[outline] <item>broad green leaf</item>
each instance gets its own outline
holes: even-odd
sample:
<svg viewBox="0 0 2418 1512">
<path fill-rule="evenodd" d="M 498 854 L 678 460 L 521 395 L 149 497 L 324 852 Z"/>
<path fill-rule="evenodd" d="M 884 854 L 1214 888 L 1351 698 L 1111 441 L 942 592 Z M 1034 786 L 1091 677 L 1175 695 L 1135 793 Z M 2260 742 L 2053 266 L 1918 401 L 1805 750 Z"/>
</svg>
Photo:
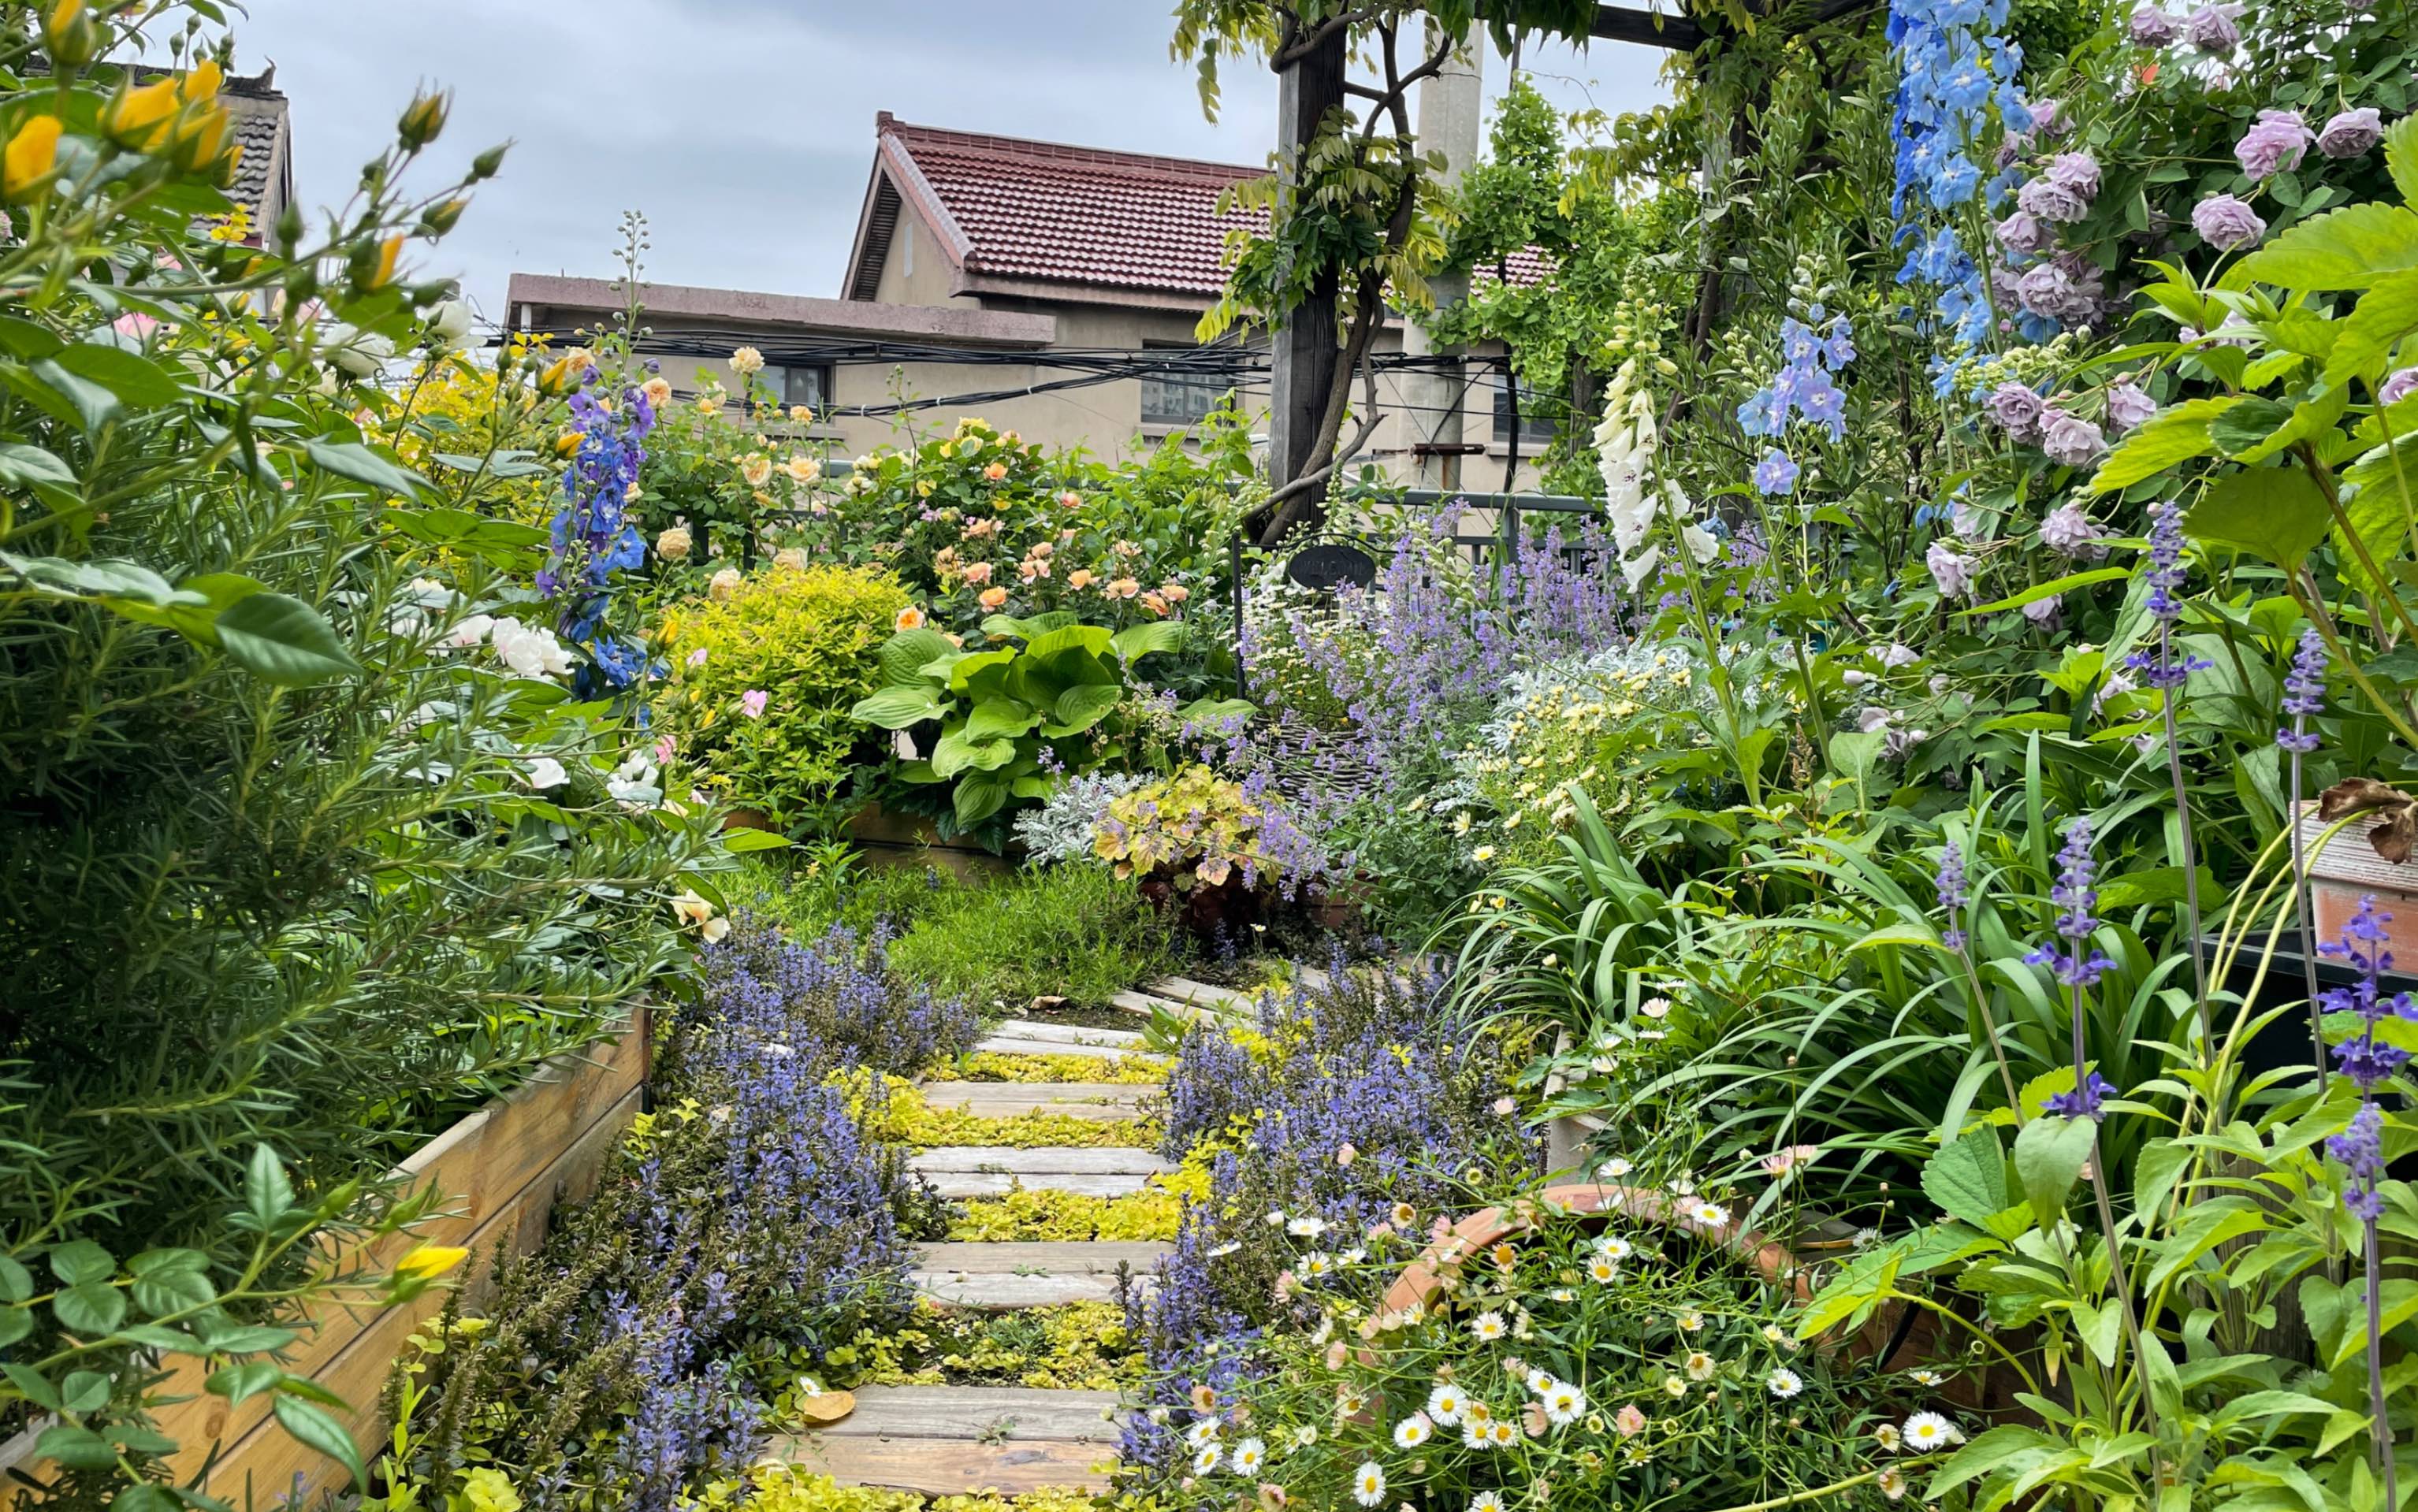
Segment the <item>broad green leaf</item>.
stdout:
<svg viewBox="0 0 2418 1512">
<path fill-rule="evenodd" d="M 415 496 L 426 481 L 395 463 L 383 453 L 361 443 L 331 442 L 312 438 L 303 443 L 304 452 L 314 466 L 324 470 L 395 495 Z"/>
<path fill-rule="evenodd" d="M 998 691 L 1003 685 L 1006 669 L 1019 653 L 1015 650 L 1002 649 L 962 655 L 954 662 L 948 672 L 948 685 L 951 692 L 960 694 Z"/>
<path fill-rule="evenodd" d="M 2295 405 L 2287 420 L 2258 442 L 2231 453 L 2236 461 L 2248 465 L 2257 464 L 2299 443 L 2327 437 L 2348 410 L 2351 392 L 2348 386 L 2339 385 L 2324 389 Z"/>
<path fill-rule="evenodd" d="M 2227 1241 L 2266 1230 L 2270 1227 L 2265 1214 L 2246 1198 L 2226 1197 L 2189 1204 L 2180 1229 L 2158 1245 L 2156 1260 L 2145 1284 L 2153 1291 L 2164 1286 L 2166 1281 Z"/>
<path fill-rule="evenodd" d="M 1175 650 L 1184 645 L 1186 627 L 1179 621 L 1160 620 L 1134 625 L 1115 634 L 1111 642 L 1118 657 L 1129 664 L 1148 654 Z"/>
<path fill-rule="evenodd" d="M 115 1274 L 116 1265 L 111 1254 L 92 1240 L 77 1239 L 54 1247 L 47 1256 L 49 1267 L 60 1281 L 70 1286 L 106 1281 Z"/>
<path fill-rule="evenodd" d="M 34 1445 L 36 1455 L 70 1469 L 107 1470 L 115 1467 L 118 1450 L 98 1433 L 88 1428 L 62 1424 L 44 1429 Z"/>
<path fill-rule="evenodd" d="M 850 710 L 851 718 L 887 729 L 901 729 L 943 716 L 952 706 L 942 701 L 925 681 L 886 687 L 858 701 Z"/>
<path fill-rule="evenodd" d="M 2076 1331 L 2092 1354 L 2104 1366 L 2113 1366 L 2121 1325 L 2121 1307 L 2113 1301 L 2098 1304 L 2077 1301 L 2072 1309 Z"/>
<path fill-rule="evenodd" d="M 103 388 L 123 404 L 135 409 L 156 408 L 176 404 L 185 396 L 181 385 L 156 362 L 116 345 L 80 342 L 61 348 L 53 359 L 64 370 Z"/>
<path fill-rule="evenodd" d="M 246 1209 L 253 1220 L 264 1229 L 269 1228 L 293 1208 L 295 1200 L 294 1189 L 283 1163 L 268 1145 L 262 1143 L 255 1146 L 247 1163 L 245 1193 Z"/>
<path fill-rule="evenodd" d="M 2219 451 L 2233 456 L 2260 443 L 2290 419 L 2290 407 L 2272 400 L 2249 395 L 2210 421 L 2210 437 Z"/>
<path fill-rule="evenodd" d="M 1071 624 L 1047 631 L 1028 641 L 1024 654 L 1045 664 L 1050 663 L 1072 651 L 1079 650 L 1095 658 L 1105 655 L 1110 650 L 1113 636 L 1105 627 Z"/>
<path fill-rule="evenodd" d="M 793 843 L 786 836 L 770 831 L 749 828 L 733 828 L 722 832 L 721 838 L 725 850 L 735 855 L 788 847 Z"/>
<path fill-rule="evenodd" d="M 2014 1163 L 2026 1195 L 2039 1222 L 2044 1227 L 2055 1223 L 2064 1209 L 2066 1200 L 2092 1150 L 2097 1124 L 2088 1118 L 2069 1118 L 2044 1114 L 2029 1121 L 2017 1135 L 2014 1150 Z"/>
<path fill-rule="evenodd" d="M 985 634 L 996 638 L 1013 638 L 1030 641 L 1050 631 L 1076 623 L 1080 617 L 1071 611 L 1059 610 L 1021 619 L 1001 614 L 987 616 L 980 624 Z"/>
<path fill-rule="evenodd" d="M 2008 1185 L 2005 1155 L 1995 1130 L 1982 1129 L 1967 1133 L 1930 1156 L 1920 1174 L 1923 1191 L 1944 1214 L 1982 1227 L 2017 1200 Z"/>
<path fill-rule="evenodd" d="M 1118 686 L 1084 682 L 1066 689 L 1058 698 L 1049 723 L 1043 726 L 1043 732 L 1054 740 L 1079 733 L 1093 726 L 1124 698 L 1124 690 Z"/>
<path fill-rule="evenodd" d="M 925 626 L 897 632 L 884 643 L 878 653 L 883 684 L 894 687 L 916 686 L 926 680 L 921 669 L 934 660 L 953 653 L 956 649 L 942 633 Z"/>
<path fill-rule="evenodd" d="M 2340 323 L 2340 333 L 2327 360 L 2324 378 L 2330 385 L 2344 386 L 2354 376 L 2375 382 L 2395 346 L 2418 328 L 2418 269 L 2389 275 L 2364 295 L 2349 316 Z"/>
<path fill-rule="evenodd" d="M 2333 514 L 2322 490 L 2305 471 L 2294 466 L 2251 469 L 2230 474 L 2212 484 L 2184 515 L 2183 531 L 2199 542 L 2227 546 L 2286 568 L 2297 566 L 2333 527 Z"/>
<path fill-rule="evenodd" d="M 0 486 L 25 487 L 40 481 L 72 487 L 78 481 L 70 467 L 54 453 L 39 447 L 21 442 L 0 443 Z"/>
<path fill-rule="evenodd" d="M 2386 130 L 2383 142 L 2383 152 L 2386 167 L 2401 198 L 2406 204 L 2418 205 L 2418 116 L 2405 115 Z"/>
<path fill-rule="evenodd" d="M 230 1403 L 238 1403 L 252 1396 L 272 1388 L 283 1377 L 283 1371 L 273 1363 L 263 1361 L 247 1361 L 227 1366 L 212 1373 L 206 1382 L 206 1390 L 227 1398 Z"/>
<path fill-rule="evenodd" d="M 1011 794 L 1014 779 L 1002 772 L 971 773 L 958 783 L 952 795 L 953 806 L 957 823 L 962 829 L 970 829 L 989 818 L 1003 807 Z"/>
<path fill-rule="evenodd" d="M 2239 403 L 2241 396 L 2222 396 L 2186 401 L 2160 412 L 2126 436 L 2103 464 L 2091 481 L 2092 493 L 2110 493 L 2153 477 L 2184 461 L 2206 455 L 2215 448 L 2210 430 L 2213 420 Z"/>
<path fill-rule="evenodd" d="M 87 1341 L 110 1335 L 125 1321 L 128 1304 L 124 1292 L 108 1283 L 95 1281 L 66 1288 L 55 1293 L 51 1306 L 63 1330 Z"/>
<path fill-rule="evenodd" d="M 343 1464 L 356 1486 L 366 1479 L 361 1458 L 349 1432 L 325 1409 L 280 1392 L 274 1398 L 272 1409 L 276 1419 L 296 1441 Z"/>
<path fill-rule="evenodd" d="M 2387 1334 L 2418 1315 L 2418 1281 L 2401 1278 L 2386 1279 L 2380 1288 L 2381 1327 Z M 2339 1367 L 2363 1351 L 2367 1338 L 2367 1321 L 2364 1306 L 2354 1305 L 2345 1308 L 2343 1336 L 2334 1352 L 2329 1367 Z"/>
<path fill-rule="evenodd" d="M 2339 208 L 2302 221 L 2274 236 L 2238 265 L 2245 278 L 2298 291 L 2334 291 L 2369 288 L 2384 275 L 2418 267 L 2418 213 L 2379 202 L 2366 202 Z"/>
<path fill-rule="evenodd" d="M 1941 1466 L 1924 1490 L 1925 1499 L 1936 1500 L 1947 1489 L 2021 1463 L 2028 1458 L 2045 1454 L 2058 1448 L 2058 1442 L 2037 1429 L 2014 1425 L 1997 1427 L 1975 1437 Z"/>
<path fill-rule="evenodd" d="M 976 703 L 970 712 L 963 727 L 964 739 L 978 743 L 1015 739 L 1028 733 L 1045 718 L 1044 711 L 1015 698 L 1002 696 L 984 699 Z"/>
<path fill-rule="evenodd" d="M 1184 706 L 1177 710 L 1177 718 L 1182 724 L 1205 726 L 1219 725 L 1230 720 L 1249 717 L 1257 712 L 1257 706 L 1247 700 L 1238 698 L 1217 699 L 1204 697 Z"/>
<path fill-rule="evenodd" d="M 0 1306 L 0 1348 L 16 1343 L 32 1333 L 35 1322 L 32 1308 L 21 1305 Z"/>
<path fill-rule="evenodd" d="M 219 639 L 230 659 L 269 681 L 284 686 L 307 686 L 362 670 L 331 625 L 313 607 L 283 593 L 263 592 L 246 597 L 220 614 L 214 623 Z"/>
<path fill-rule="evenodd" d="M 117 397 L 106 387 L 67 370 L 54 359 L 31 363 L 30 372 L 39 383 L 66 401 L 86 432 L 98 432 L 120 416 L 122 406 Z"/>
<path fill-rule="evenodd" d="M 2032 587 L 2003 599 L 1958 611 L 1960 618 L 2005 612 L 2048 598 L 2057 597 L 2079 588 L 2130 577 L 2132 569 L 2122 567 L 2101 567 L 2069 574 Z"/>
<path fill-rule="evenodd" d="M 2341 510 L 2361 546 L 2383 574 L 2391 575 L 2396 562 L 2410 556 L 2414 514 L 2418 514 L 2418 435 L 2408 435 L 2353 464 L 2340 474 L 2348 491 Z M 2369 591 L 2380 591 L 2384 585 L 2367 568 L 2339 523 L 2334 531 L 2338 568 L 2349 579 Z"/>
</svg>

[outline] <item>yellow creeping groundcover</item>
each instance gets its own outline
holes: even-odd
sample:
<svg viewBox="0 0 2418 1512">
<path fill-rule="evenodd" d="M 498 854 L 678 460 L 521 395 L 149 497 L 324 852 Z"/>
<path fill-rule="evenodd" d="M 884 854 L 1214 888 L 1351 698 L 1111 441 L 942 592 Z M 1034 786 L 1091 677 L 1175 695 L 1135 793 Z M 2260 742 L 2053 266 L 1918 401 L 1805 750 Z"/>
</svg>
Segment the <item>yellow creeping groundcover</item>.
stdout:
<svg viewBox="0 0 2418 1512">
<path fill-rule="evenodd" d="M 1184 1207 L 1208 1196 L 1210 1151 L 1196 1148 L 1177 1171 L 1151 1178 L 1147 1190 L 1120 1197 L 1094 1197 L 1056 1191 L 1015 1190 L 999 1197 L 965 1199 L 963 1215 L 952 1224 L 948 1237 L 954 1241 L 993 1242 L 1174 1241 Z"/>
<path fill-rule="evenodd" d="M 692 1504 L 699 1512 L 726 1512 L 743 1505 L 753 1512 L 1098 1512 L 1105 1506 L 1119 1512 L 1157 1512 L 1155 1500 L 1121 1497 L 1111 1501 L 1072 1490 L 1046 1489 L 1007 1497 L 979 1494 L 927 1498 L 910 1493 L 858 1487 L 841 1487 L 827 1476 L 779 1464 L 764 1464 L 751 1471 L 744 1481 L 717 1482 Z"/>
<path fill-rule="evenodd" d="M 854 1359 L 843 1363 L 835 1351 L 832 1362 L 851 1365 L 855 1385 L 1006 1385 L 1056 1390 L 1118 1390 L 1131 1383 L 1127 1374 L 1138 1357 L 1120 1306 L 1112 1303 L 1088 1302 L 987 1315 L 948 1312 L 925 1305 L 911 1324 L 844 1348 Z"/>
<path fill-rule="evenodd" d="M 984 1146 L 1027 1148 L 1156 1147 L 1162 1132 L 1155 1119 L 1129 1122 L 1094 1120 L 1055 1113 L 1036 1113 L 993 1118 L 932 1107 L 913 1084 L 901 1077 L 887 1077 L 887 1107 L 869 1118 L 861 1092 L 851 1100 L 851 1113 L 863 1120 L 869 1137 L 923 1150 L 946 1146 Z"/>
<path fill-rule="evenodd" d="M 926 1080 L 1015 1083 L 1079 1083 L 1155 1084 L 1165 1080 L 1165 1066 L 1137 1056 L 1123 1056 L 1111 1060 L 1070 1054 L 1014 1054 L 987 1051 L 972 1053 L 956 1062 L 938 1065 L 926 1073 Z"/>
</svg>

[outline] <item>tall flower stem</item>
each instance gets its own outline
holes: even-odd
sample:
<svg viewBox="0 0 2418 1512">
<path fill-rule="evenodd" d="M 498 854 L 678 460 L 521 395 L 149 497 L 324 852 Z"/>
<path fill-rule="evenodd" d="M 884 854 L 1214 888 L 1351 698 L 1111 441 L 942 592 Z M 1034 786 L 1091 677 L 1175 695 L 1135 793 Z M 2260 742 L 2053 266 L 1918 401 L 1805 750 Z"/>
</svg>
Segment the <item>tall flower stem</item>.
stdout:
<svg viewBox="0 0 2418 1512">
<path fill-rule="evenodd" d="M 2180 754 L 2177 705 L 2180 689 L 2170 690 L 2162 700 L 2164 730 L 2168 771 L 2179 824 L 2179 856 L 2183 872 L 2186 946 L 2194 975 L 2196 1010 L 2204 1055 L 2211 1052 L 2211 1023 L 2206 970 L 2200 948 L 2201 917 L 2193 816 Z M 2166 628 L 2160 625 L 2161 658 L 2170 661 Z"/>
</svg>

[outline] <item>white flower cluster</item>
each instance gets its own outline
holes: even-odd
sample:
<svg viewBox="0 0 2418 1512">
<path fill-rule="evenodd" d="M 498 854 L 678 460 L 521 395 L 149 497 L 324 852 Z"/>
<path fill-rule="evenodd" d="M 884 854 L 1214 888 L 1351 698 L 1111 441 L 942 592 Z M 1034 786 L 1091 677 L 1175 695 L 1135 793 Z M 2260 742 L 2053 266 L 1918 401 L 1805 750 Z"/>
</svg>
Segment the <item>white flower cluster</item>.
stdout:
<svg viewBox="0 0 2418 1512">
<path fill-rule="evenodd" d="M 456 622 L 445 640 L 450 649 L 467 649 L 486 644 L 513 673 L 522 677 L 553 679 L 567 676 L 573 668 L 568 655 L 552 631 L 511 617 L 493 617 L 480 613 Z"/>
<path fill-rule="evenodd" d="M 1600 474 L 1606 488 L 1607 512 L 1629 587 L 1633 592 L 1660 562 L 1663 546 L 1645 544 L 1659 515 L 1666 506 L 1686 548 L 1699 564 L 1711 561 L 1721 551 L 1718 540 L 1693 521 L 1695 506 L 1674 481 L 1656 479 L 1654 462 L 1660 437 L 1652 396 L 1638 380 L 1635 360 L 1624 361 L 1604 397 L 1604 418 L 1593 434 Z"/>
</svg>

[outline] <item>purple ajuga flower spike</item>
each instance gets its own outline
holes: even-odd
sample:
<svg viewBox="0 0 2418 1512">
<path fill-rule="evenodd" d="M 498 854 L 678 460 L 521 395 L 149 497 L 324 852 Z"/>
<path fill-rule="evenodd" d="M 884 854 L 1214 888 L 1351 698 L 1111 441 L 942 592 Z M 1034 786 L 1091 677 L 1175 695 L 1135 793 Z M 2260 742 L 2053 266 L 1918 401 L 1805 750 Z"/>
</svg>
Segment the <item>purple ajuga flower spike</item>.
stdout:
<svg viewBox="0 0 2418 1512">
<path fill-rule="evenodd" d="M 1936 878 L 1936 896 L 1939 906 L 1950 921 L 1950 927 L 1943 931 L 1942 941 L 1952 951 L 1964 951 L 1968 939 L 1960 924 L 1963 909 L 1967 901 L 1967 878 L 1964 859 L 1959 847 L 1952 841 L 1944 846 Z"/>
<path fill-rule="evenodd" d="M 2050 898 L 2060 907 L 2055 932 L 2067 942 L 2064 948 L 2045 943 L 2025 956 L 2027 963 L 2051 966 L 2059 981 L 2074 987 L 2091 987 L 2114 964 L 2110 958 L 2089 943 L 2099 924 L 2094 912 L 2097 901 L 2091 827 L 2089 818 L 2078 818 L 2070 825 L 2058 858 L 2061 868 Z"/>
<path fill-rule="evenodd" d="M 2319 748 L 2321 738 L 2306 729 L 2307 717 L 2322 712 L 2328 658 L 2323 638 L 2313 628 L 2303 632 L 2285 681 L 2283 711 L 2291 716 L 2290 726 L 2277 729 L 2275 743 L 2285 751 L 2304 755 Z"/>
<path fill-rule="evenodd" d="M 2094 1070 L 2089 1073 L 2078 1089 L 2073 1092 L 2052 1094 L 2043 1100 L 2043 1110 L 2045 1115 L 2068 1118 L 2086 1117 L 2096 1123 L 2104 1122 L 2105 1115 L 2104 1101 L 2119 1091 Z"/>
</svg>

